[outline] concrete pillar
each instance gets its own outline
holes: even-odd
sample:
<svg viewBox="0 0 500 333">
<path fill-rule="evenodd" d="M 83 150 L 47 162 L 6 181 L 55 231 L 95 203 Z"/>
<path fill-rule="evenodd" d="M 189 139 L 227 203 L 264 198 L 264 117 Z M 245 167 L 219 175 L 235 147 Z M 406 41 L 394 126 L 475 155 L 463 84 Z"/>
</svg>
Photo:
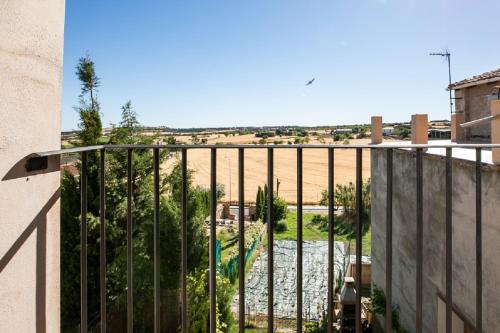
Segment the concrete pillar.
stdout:
<svg viewBox="0 0 500 333">
<path fill-rule="evenodd" d="M 428 118 L 427 114 L 416 114 L 412 116 L 411 124 L 412 132 L 412 144 L 428 144 Z"/>
<path fill-rule="evenodd" d="M 498 116 L 491 121 L 491 144 L 500 144 L 500 100 L 492 100 L 490 106 L 492 116 Z M 500 164 L 500 148 L 492 148 L 492 159 L 494 164 Z"/>
<path fill-rule="evenodd" d="M 27 173 L 25 166 L 27 156 L 35 152 L 60 149 L 60 122 L 65 0 L 0 1 L 0 183 L 0 332 L 60 332 L 59 227 L 60 221 L 59 198 L 60 175 L 58 158 L 49 158 L 47 170 Z"/>
<path fill-rule="evenodd" d="M 451 141 L 454 142 L 459 142 L 464 140 L 465 131 L 464 130 L 460 125 L 464 123 L 465 121 L 465 117 L 464 113 L 453 113 L 451 116 Z"/>
<path fill-rule="evenodd" d="M 383 135 L 382 118 L 381 116 L 372 116 L 371 119 L 371 143 L 374 144 L 378 144 L 382 143 L 383 139 Z"/>
</svg>

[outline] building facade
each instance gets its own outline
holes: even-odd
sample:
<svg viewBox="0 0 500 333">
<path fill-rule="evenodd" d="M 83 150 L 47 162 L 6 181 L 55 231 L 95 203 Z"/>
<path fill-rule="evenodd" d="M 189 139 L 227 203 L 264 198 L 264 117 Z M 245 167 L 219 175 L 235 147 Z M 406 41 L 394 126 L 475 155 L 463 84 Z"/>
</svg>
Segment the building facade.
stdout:
<svg viewBox="0 0 500 333">
<path fill-rule="evenodd" d="M 457 135 L 456 142 L 478 142 L 491 143 L 491 126 L 487 121 L 467 128 L 463 128 L 459 125 L 472 121 L 482 119 L 491 115 L 490 110 L 490 101 L 493 99 L 498 99 L 500 84 L 500 69 L 495 70 L 453 83 L 449 88 L 453 90 L 455 94 L 455 114 L 454 116 L 456 120 L 455 127 Z"/>
</svg>

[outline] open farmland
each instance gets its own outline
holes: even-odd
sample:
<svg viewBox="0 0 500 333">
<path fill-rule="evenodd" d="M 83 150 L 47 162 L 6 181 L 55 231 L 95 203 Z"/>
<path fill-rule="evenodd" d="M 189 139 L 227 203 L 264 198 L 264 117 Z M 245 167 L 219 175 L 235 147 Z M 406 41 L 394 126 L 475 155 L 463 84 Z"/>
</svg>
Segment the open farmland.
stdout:
<svg viewBox="0 0 500 333">
<path fill-rule="evenodd" d="M 327 189 L 327 149 L 303 149 L 303 199 L 305 204 L 317 204 L 321 197 L 321 191 Z M 292 149 L 274 149 L 274 183 L 276 192 L 276 182 L 279 178 L 279 196 L 283 198 L 290 203 L 296 203 L 296 151 Z M 245 202 L 254 202 L 258 185 L 263 186 L 267 179 L 267 149 L 257 149 L 247 148 L 245 152 Z M 238 151 L 234 149 L 219 149 L 217 153 L 217 182 L 225 185 L 226 194 L 223 200 L 238 201 Z M 210 181 L 210 149 L 194 149 L 188 151 L 188 168 L 194 170 L 194 184 L 209 188 Z M 334 177 L 335 183 L 346 183 L 355 181 L 355 150 L 350 149 L 346 150 L 336 150 L 334 158 Z M 221 142 L 228 143 L 248 143 L 256 139 L 254 135 L 231 136 L 226 138 L 222 135 L 209 138 L 209 143 Z M 370 153 L 366 149 L 363 154 L 363 178 L 370 177 Z M 177 156 L 168 160 L 162 167 L 164 172 L 168 172 L 179 157 Z M 360 139 L 358 140 L 350 140 L 351 143 L 368 143 L 370 139 Z M 319 143 L 312 139 L 310 143 Z M 278 144 L 271 147 L 279 148 Z M 275 138 L 285 140 L 285 138 Z"/>
</svg>

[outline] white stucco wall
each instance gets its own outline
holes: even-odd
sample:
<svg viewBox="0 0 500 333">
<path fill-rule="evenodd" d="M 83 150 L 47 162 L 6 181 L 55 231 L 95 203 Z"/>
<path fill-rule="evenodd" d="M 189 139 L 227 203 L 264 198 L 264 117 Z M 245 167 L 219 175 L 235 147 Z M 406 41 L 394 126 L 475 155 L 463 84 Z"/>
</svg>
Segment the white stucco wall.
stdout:
<svg viewBox="0 0 500 333">
<path fill-rule="evenodd" d="M 34 152 L 58 149 L 60 145 L 60 122 L 64 21 L 65 0 L 0 0 L 0 332 L 59 332 L 59 192 L 60 176 L 57 158 L 49 160 L 49 169 L 47 173 L 27 174 L 24 167 L 25 157 Z"/>
</svg>

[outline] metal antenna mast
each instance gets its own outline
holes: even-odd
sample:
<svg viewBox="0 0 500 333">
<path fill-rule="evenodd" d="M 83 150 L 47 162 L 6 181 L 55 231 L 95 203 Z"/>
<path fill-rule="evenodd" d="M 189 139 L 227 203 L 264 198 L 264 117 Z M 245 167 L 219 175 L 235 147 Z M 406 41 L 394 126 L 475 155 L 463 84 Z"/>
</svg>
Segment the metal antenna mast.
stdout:
<svg viewBox="0 0 500 333">
<path fill-rule="evenodd" d="M 449 80 L 449 84 L 448 88 L 449 90 L 450 108 L 450 114 L 454 113 L 453 112 L 453 100 L 451 86 L 451 66 L 450 62 L 451 55 L 447 49 L 446 52 L 442 53 L 430 53 L 429 55 L 433 56 L 437 56 L 446 57 L 446 59 L 448 63 Z"/>
</svg>

